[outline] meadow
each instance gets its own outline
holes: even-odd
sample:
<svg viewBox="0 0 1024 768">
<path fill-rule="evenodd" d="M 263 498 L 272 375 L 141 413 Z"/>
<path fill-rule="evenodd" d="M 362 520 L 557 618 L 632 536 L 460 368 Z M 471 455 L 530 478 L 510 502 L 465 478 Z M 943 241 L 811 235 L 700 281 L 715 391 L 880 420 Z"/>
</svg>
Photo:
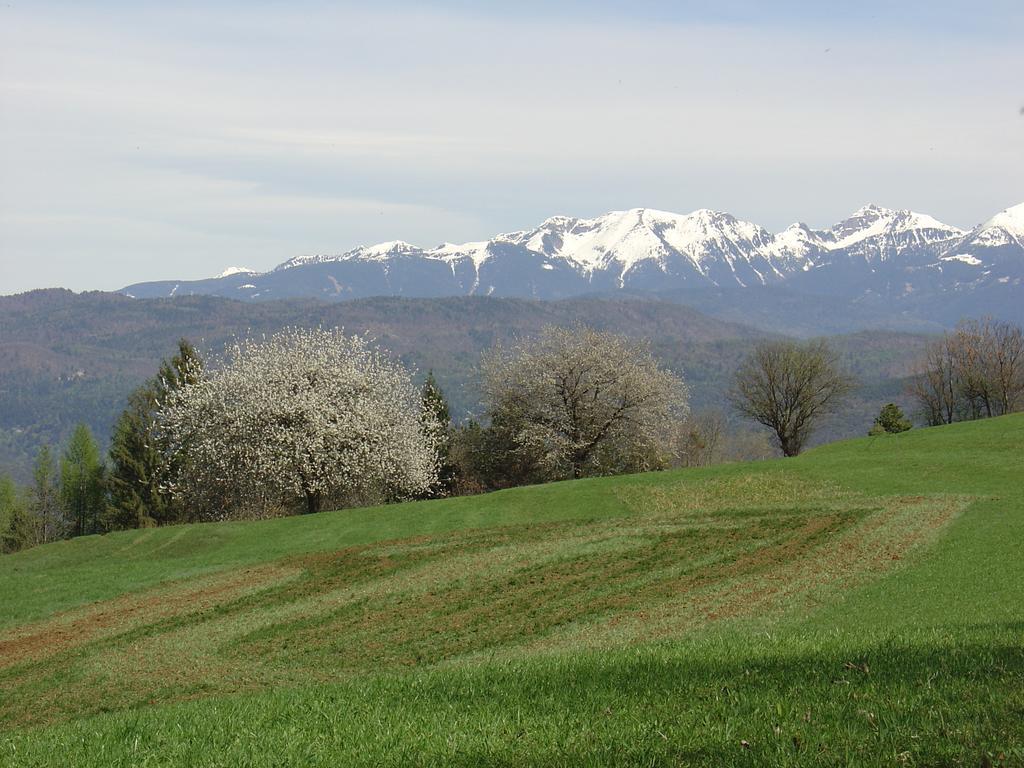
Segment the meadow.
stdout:
<svg viewBox="0 0 1024 768">
<path fill-rule="evenodd" d="M 270 520 L 169 527 L 78 538 L 0 558 L 0 766 L 827 765 L 987 766 L 1024 764 L 1024 414 L 826 445 L 794 459 L 556 483 L 475 496 Z"/>
</svg>

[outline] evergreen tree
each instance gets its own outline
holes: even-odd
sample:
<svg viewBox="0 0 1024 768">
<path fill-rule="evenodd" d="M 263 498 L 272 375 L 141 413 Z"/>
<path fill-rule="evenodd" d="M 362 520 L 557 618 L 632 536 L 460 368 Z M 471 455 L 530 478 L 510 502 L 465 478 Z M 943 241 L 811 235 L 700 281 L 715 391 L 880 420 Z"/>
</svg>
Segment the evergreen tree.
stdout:
<svg viewBox="0 0 1024 768">
<path fill-rule="evenodd" d="M 167 393 L 182 386 L 197 383 L 203 376 L 203 362 L 197 350 L 183 337 L 178 343 L 178 352 L 171 358 L 162 362 L 155 383 L 157 400 L 162 400 Z"/>
<path fill-rule="evenodd" d="M 892 403 L 888 403 L 882 408 L 878 417 L 874 420 L 874 424 L 869 434 L 875 435 L 882 433 L 888 433 L 893 434 L 903 432 L 912 428 L 912 424 L 904 415 L 900 408 L 896 405 Z"/>
<path fill-rule="evenodd" d="M 7 553 L 18 551 L 26 546 L 24 539 L 23 520 L 25 511 L 16 486 L 10 477 L 3 474 L 0 478 L 0 552 Z"/>
<path fill-rule="evenodd" d="M 66 537 L 71 529 L 61 502 L 57 469 L 51 450 L 45 444 L 38 453 L 33 472 L 33 483 L 30 489 L 28 509 L 29 520 L 26 524 L 29 530 L 25 547 L 58 540 Z"/>
<path fill-rule="evenodd" d="M 14 483 L 10 477 L 6 475 L 0 475 L 0 537 L 7 531 L 16 503 L 17 495 L 17 489 Z"/>
<path fill-rule="evenodd" d="M 425 431 L 434 433 L 436 437 L 436 448 L 438 467 L 438 481 L 429 495 L 435 497 L 450 496 L 455 485 L 457 469 L 452 460 L 452 428 L 449 405 L 431 370 L 428 374 L 421 390 L 422 410 Z"/>
<path fill-rule="evenodd" d="M 168 393 L 185 384 L 194 383 L 202 376 L 203 363 L 194 347 L 186 339 L 180 339 L 177 354 L 162 363 L 158 375 L 130 395 L 127 407 L 118 420 L 113 431 L 110 450 L 109 503 L 103 522 L 107 530 L 142 527 L 179 521 L 185 517 L 182 506 L 174 501 L 167 489 L 176 474 L 177 464 L 154 429 L 156 412 Z"/>
<path fill-rule="evenodd" d="M 123 411 L 114 428 L 109 454 L 111 469 L 108 480 L 109 501 L 103 524 L 106 530 L 148 527 L 168 518 L 169 496 L 160 492 L 159 481 L 164 459 L 154 442 L 152 420 L 155 398 L 154 388 L 151 383 L 138 389 L 129 396 L 128 407 Z"/>
<path fill-rule="evenodd" d="M 100 515 L 104 508 L 105 497 L 104 468 L 99 448 L 86 424 L 79 424 L 74 430 L 60 462 L 60 495 L 64 510 L 72 521 L 72 535 L 79 536 L 98 532 Z"/>
</svg>

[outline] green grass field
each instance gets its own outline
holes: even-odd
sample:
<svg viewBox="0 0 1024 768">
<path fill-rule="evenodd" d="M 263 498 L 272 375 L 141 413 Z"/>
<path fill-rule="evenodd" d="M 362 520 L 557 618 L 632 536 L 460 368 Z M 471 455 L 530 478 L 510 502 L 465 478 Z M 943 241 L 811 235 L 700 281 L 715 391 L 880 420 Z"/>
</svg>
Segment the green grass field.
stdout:
<svg viewBox="0 0 1024 768">
<path fill-rule="evenodd" d="M 979 766 L 1024 765 L 1024 415 L 829 445 L 792 460 L 551 484 L 472 497 L 256 522 L 173 527 L 67 541 L 0 559 L 0 766 L 811 765 Z"/>
</svg>

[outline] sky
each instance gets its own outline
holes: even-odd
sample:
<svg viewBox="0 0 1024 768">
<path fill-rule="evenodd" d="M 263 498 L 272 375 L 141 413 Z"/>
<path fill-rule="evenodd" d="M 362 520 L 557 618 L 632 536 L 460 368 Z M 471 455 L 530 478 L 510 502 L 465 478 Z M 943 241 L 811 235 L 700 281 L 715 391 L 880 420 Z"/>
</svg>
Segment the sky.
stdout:
<svg viewBox="0 0 1024 768">
<path fill-rule="evenodd" d="M 653 2 L 372 2 L 12 2 L 0 2 L 0 295 L 43 287 L 113 290 L 143 280 L 204 278 L 236 265 L 265 271 L 295 255 L 342 252 L 359 245 L 399 239 L 423 246 L 477 240 L 533 226 L 553 214 L 592 216 L 611 210 L 648 207 L 683 213 L 708 206 L 779 231 L 795 220 L 826 227 L 868 202 L 925 212 L 956 226 L 970 227 L 1024 198 L 1024 10 L 1022 2 Z"/>
</svg>

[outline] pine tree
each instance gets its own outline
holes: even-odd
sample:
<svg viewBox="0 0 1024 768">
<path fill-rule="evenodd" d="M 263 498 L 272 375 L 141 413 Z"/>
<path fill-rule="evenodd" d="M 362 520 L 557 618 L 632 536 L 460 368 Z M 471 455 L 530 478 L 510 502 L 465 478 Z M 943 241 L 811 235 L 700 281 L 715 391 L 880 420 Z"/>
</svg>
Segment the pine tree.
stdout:
<svg viewBox="0 0 1024 768">
<path fill-rule="evenodd" d="M 428 374 L 421 390 L 422 409 L 424 428 L 436 435 L 436 448 L 438 467 L 438 481 L 429 496 L 442 497 L 451 495 L 455 484 L 457 469 L 452 460 L 451 452 L 452 446 L 452 428 L 449 405 L 431 370 Z"/>
<path fill-rule="evenodd" d="M 25 523 L 28 529 L 26 547 L 58 540 L 66 537 L 71 529 L 61 502 L 56 465 L 50 448 L 44 445 L 38 453 L 33 472 L 33 481 L 29 495 L 28 514 L 29 518 Z"/>
<path fill-rule="evenodd" d="M 903 432 L 912 428 L 912 424 L 904 415 L 900 408 L 896 405 L 892 403 L 888 403 L 882 408 L 878 417 L 874 420 L 874 424 L 869 434 L 874 435 L 881 433 L 888 433 L 893 434 Z"/>
<path fill-rule="evenodd" d="M 152 416 L 155 405 L 155 392 L 150 383 L 134 391 L 129 397 L 128 406 L 118 419 L 113 431 L 109 453 L 111 468 L 108 480 L 109 501 L 103 524 L 106 530 L 148 527 L 168 518 L 167 509 L 171 500 L 160 492 L 159 483 L 164 456 L 155 448 L 152 430 Z"/>
<path fill-rule="evenodd" d="M 178 352 L 170 359 L 162 362 L 155 383 L 157 400 L 162 400 L 166 393 L 185 385 L 197 383 L 203 376 L 203 361 L 194 346 L 185 339 L 181 338 L 178 343 Z"/>
<path fill-rule="evenodd" d="M 41 518 L 27 505 L 22 497 L 19 495 L 14 497 L 14 504 L 8 509 L 9 515 L 5 529 L 0 529 L 0 552 L 7 553 L 13 553 L 45 542 L 43 527 Z"/>
<path fill-rule="evenodd" d="M 186 339 L 180 339 L 176 356 L 161 363 L 158 375 L 130 395 L 127 406 L 115 425 L 110 446 L 109 503 L 103 522 L 107 530 L 144 527 L 162 523 L 177 522 L 185 517 L 184 510 L 172 498 L 167 489 L 176 472 L 176 462 L 163 445 L 154 428 L 156 410 L 169 392 L 185 384 L 194 383 L 202 377 L 203 363 L 194 347 Z"/>
<path fill-rule="evenodd" d="M 100 513 L 104 509 L 105 495 L 104 475 L 105 471 L 99 448 L 86 424 L 79 424 L 74 430 L 60 461 L 60 497 L 66 514 L 70 516 L 72 524 L 72 535 L 78 536 L 94 533 L 99 530 Z"/>
<path fill-rule="evenodd" d="M 10 477 L 3 474 L 0 478 L 0 552 L 5 553 L 15 552 L 27 546 L 29 537 L 25 526 L 26 520 L 26 511 L 17 487 Z"/>
</svg>

